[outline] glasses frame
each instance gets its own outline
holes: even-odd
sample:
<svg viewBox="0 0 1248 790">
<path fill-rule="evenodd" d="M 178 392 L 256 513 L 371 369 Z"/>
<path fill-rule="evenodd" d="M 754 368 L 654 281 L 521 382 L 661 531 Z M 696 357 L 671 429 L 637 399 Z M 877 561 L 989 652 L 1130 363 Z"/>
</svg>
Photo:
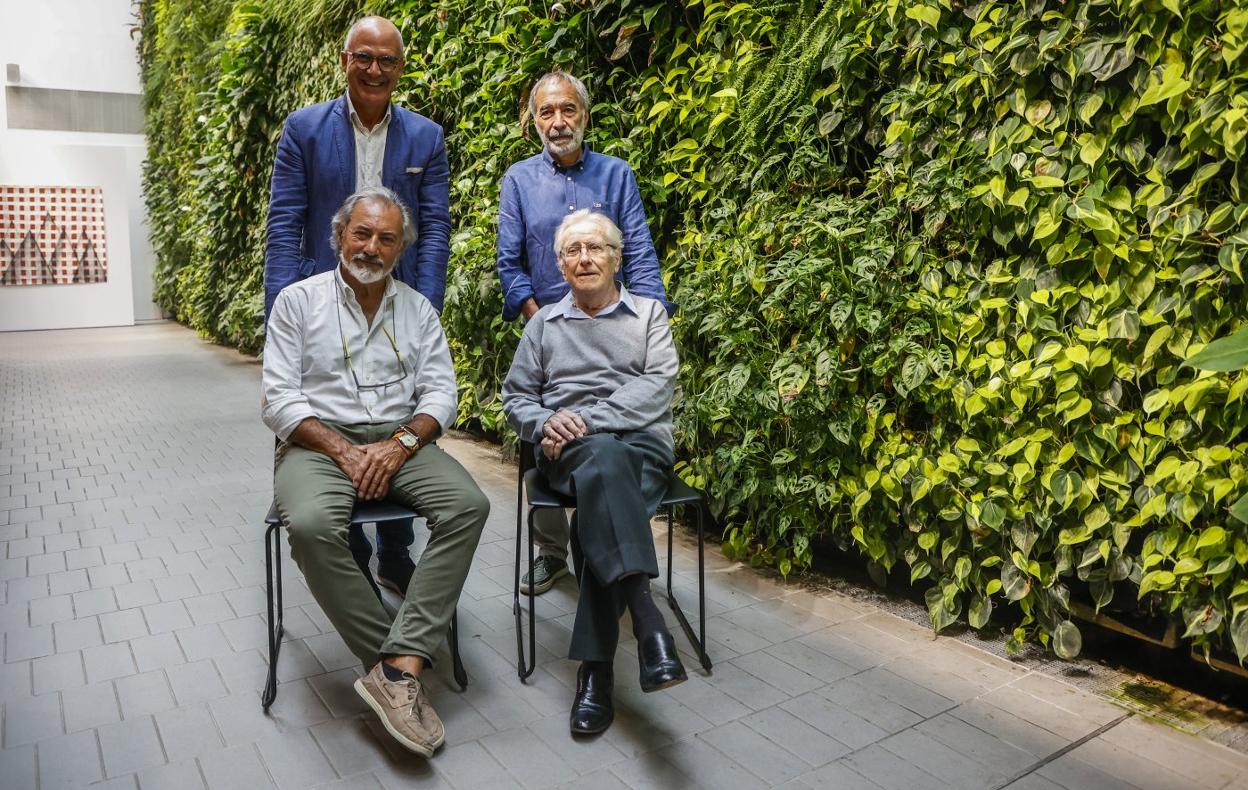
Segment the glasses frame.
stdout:
<svg viewBox="0 0 1248 790">
<path fill-rule="evenodd" d="M 385 55 L 377 56 L 367 52 L 343 50 L 341 54 L 347 56 L 349 63 L 364 71 L 370 70 L 373 64 L 377 64 L 379 70 L 383 73 L 389 74 L 402 67 L 405 61 L 402 56 Z"/>
<path fill-rule="evenodd" d="M 410 375 L 410 370 L 405 364 L 392 332 L 385 329 L 383 320 L 381 329 L 386 336 L 395 354 L 401 373 L 399 377 L 390 381 L 374 384 L 364 385 L 359 382 L 358 376 L 354 368 L 345 333 L 342 326 L 341 309 L 341 301 L 338 294 L 335 290 L 336 298 L 335 302 L 339 327 L 344 360 L 356 386 L 357 394 L 367 391 L 383 390 L 404 380 Z M 393 299 L 390 303 L 391 330 L 395 330 L 395 313 Z M 364 345 L 367 346 L 367 334 Z"/>
<path fill-rule="evenodd" d="M 615 250 L 618 246 L 611 244 L 595 244 L 591 245 L 583 242 L 576 242 L 566 246 L 559 250 L 560 257 L 565 260 L 579 260 L 583 254 L 588 253 L 591 259 L 597 260 L 609 250 Z M 590 249 L 595 246 L 599 247 L 600 251 L 597 255 Z M 577 249 L 575 253 L 569 252 L 574 245 Z"/>
</svg>

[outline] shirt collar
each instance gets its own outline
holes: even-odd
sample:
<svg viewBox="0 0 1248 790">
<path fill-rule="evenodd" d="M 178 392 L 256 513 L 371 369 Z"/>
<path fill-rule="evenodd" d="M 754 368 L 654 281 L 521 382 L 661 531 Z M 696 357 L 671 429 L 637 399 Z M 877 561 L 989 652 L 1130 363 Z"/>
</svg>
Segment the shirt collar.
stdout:
<svg viewBox="0 0 1248 790">
<path fill-rule="evenodd" d="M 543 143 L 541 155 L 542 159 L 551 170 L 555 172 L 565 171 L 575 169 L 582 172 L 592 152 L 588 144 L 582 143 L 581 155 L 575 164 L 565 167 L 556 162 Z"/>
<path fill-rule="evenodd" d="M 335 287 L 338 289 L 344 300 L 357 301 L 354 291 L 341 275 L 341 263 L 333 271 L 333 279 Z M 393 276 L 388 276 L 385 290 L 382 301 L 384 303 L 394 298 L 397 294 L 397 286 Z"/>
<path fill-rule="evenodd" d="M 382 119 L 370 130 L 365 127 L 359 117 L 353 105 L 348 92 L 344 93 L 346 100 L 350 122 L 355 129 L 365 134 L 374 134 L 387 129 L 391 118 L 391 109 L 392 103 L 387 104 L 386 111 Z"/>
<path fill-rule="evenodd" d="M 589 316 L 576 306 L 573 299 L 573 295 L 570 291 L 558 302 L 551 309 L 545 317 L 545 321 L 551 321 L 557 318 L 574 319 L 587 319 L 604 317 L 619 309 L 624 309 L 630 312 L 635 316 L 639 315 L 636 305 L 632 296 L 624 286 L 619 285 L 620 295 L 619 300 L 601 311 L 595 316 Z"/>
</svg>

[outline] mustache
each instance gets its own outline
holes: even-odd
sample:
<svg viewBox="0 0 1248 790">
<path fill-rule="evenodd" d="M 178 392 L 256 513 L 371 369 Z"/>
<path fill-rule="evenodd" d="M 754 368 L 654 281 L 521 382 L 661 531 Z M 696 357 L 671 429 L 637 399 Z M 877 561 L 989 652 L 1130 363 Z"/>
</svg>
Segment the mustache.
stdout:
<svg viewBox="0 0 1248 790">
<path fill-rule="evenodd" d="M 359 263 L 365 263 L 379 266 L 384 265 L 384 261 L 380 256 L 372 255 L 360 252 L 352 256 L 351 261 Z"/>
</svg>

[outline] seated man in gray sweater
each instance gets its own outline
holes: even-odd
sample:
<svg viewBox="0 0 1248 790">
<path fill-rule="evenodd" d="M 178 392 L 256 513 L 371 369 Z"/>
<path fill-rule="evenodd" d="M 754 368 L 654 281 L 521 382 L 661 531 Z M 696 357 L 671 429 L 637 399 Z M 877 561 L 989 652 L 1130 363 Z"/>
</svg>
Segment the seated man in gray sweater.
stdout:
<svg viewBox="0 0 1248 790">
<path fill-rule="evenodd" d="M 577 499 L 572 525 L 573 558 L 581 585 L 569 657 L 581 661 L 570 723 L 574 734 L 604 731 L 612 721 L 613 662 L 623 610 L 629 609 L 638 646 L 641 689 L 649 693 L 686 680 L 673 639 L 650 593 L 650 581 L 659 571 L 649 522 L 666 488 L 666 473 L 674 461 L 671 407 L 678 362 L 663 303 L 630 293 L 615 281 L 621 257 L 621 232 L 607 216 L 581 209 L 568 215 L 556 230 L 554 244 L 561 272 L 572 289 L 563 299 L 538 311 L 527 325 L 502 389 L 504 414 L 521 437 L 538 445 L 536 465 L 554 490 Z"/>
</svg>

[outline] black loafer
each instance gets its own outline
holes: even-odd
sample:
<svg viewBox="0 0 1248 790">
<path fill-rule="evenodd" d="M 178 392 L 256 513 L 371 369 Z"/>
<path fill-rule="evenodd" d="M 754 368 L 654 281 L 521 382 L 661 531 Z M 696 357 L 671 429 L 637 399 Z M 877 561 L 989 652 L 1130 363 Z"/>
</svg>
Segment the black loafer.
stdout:
<svg viewBox="0 0 1248 790">
<path fill-rule="evenodd" d="M 679 658 L 672 635 L 667 630 L 660 630 L 646 636 L 638 644 L 638 653 L 640 672 L 640 685 L 643 692 L 654 692 L 674 686 L 686 680 L 687 674 Z"/>
<path fill-rule="evenodd" d="M 573 734 L 594 734 L 603 732 L 609 727 L 613 720 L 614 713 L 611 695 L 613 683 L 613 671 L 611 665 L 605 662 L 583 662 L 578 671 L 578 685 L 570 716 L 570 729 Z"/>
</svg>

